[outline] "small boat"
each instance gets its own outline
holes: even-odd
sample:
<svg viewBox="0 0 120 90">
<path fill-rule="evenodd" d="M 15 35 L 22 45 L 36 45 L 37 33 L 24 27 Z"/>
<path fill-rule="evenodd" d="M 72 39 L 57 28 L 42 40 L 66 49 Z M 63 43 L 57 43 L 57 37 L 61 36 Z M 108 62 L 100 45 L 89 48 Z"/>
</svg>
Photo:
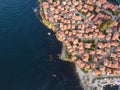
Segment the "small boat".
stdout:
<svg viewBox="0 0 120 90">
<path fill-rule="evenodd" d="M 53 74 L 52 77 L 57 77 L 57 75 L 55 74 Z"/>
<path fill-rule="evenodd" d="M 51 34 L 49 31 L 48 33 L 49 37 Z"/>
<path fill-rule="evenodd" d="M 34 7 L 36 8 L 33 8 L 34 13 L 37 13 L 38 9 L 38 7 Z"/>
</svg>

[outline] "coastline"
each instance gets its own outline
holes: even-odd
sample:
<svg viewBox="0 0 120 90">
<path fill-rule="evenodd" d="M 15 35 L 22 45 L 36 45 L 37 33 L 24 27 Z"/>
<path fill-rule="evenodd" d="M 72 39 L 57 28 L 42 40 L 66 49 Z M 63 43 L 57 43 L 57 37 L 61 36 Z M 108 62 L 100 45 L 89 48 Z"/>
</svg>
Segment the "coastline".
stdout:
<svg viewBox="0 0 120 90">
<path fill-rule="evenodd" d="M 79 78 L 80 82 L 80 84 L 84 90 L 88 90 L 89 89 L 85 86 L 84 81 L 85 75 L 84 74 L 78 66 L 78 65 L 75 64 L 76 68 L 76 72 Z"/>
<path fill-rule="evenodd" d="M 80 81 L 80 83 L 81 87 L 85 90 L 88 90 L 84 84 L 83 80 L 84 76 L 84 74 L 81 69 L 80 69 L 78 65 L 66 58 L 66 47 L 63 43 L 62 46 L 61 53 L 59 55 L 59 59 L 64 61 L 67 62 L 72 62 L 75 66 L 76 70 L 75 68 L 76 71 L 75 71 Z M 39 11 L 37 12 L 39 12 L 39 16 L 40 22 L 44 24 L 46 27 L 54 32 L 56 32 L 55 28 L 52 27 L 45 23 L 45 19 L 43 15 L 42 14 L 42 8 L 40 4 L 41 2 L 41 0 L 38 0 L 39 7 Z M 55 35 L 57 39 L 57 40 L 61 42 L 57 37 L 56 35 Z M 82 76 L 81 77 L 81 75 L 82 75 Z"/>
<path fill-rule="evenodd" d="M 46 26 L 46 27 L 54 32 L 56 32 L 55 27 L 51 24 L 49 24 L 47 20 L 46 20 L 44 16 L 42 6 L 41 8 L 42 4 L 41 6 L 42 0 L 37 0 L 39 6 L 37 7 L 39 7 L 38 11 L 39 17 L 40 22 Z"/>
<path fill-rule="evenodd" d="M 82 86 L 84 90 L 92 90 L 95 88 L 92 88 L 92 86 L 95 87 L 94 84 L 91 83 L 91 82 L 93 78 L 95 78 L 97 77 L 93 75 L 92 79 L 91 77 L 91 76 L 88 75 L 93 74 L 91 71 L 88 71 L 90 74 L 84 73 L 84 70 L 81 69 L 75 62 L 76 61 L 73 61 L 68 58 L 66 58 L 67 54 L 66 51 L 67 53 L 67 49 L 65 45 L 63 43 L 62 46 L 61 53 L 59 54 L 59 58 L 64 61 L 70 62 L 74 63 L 74 64 L 76 67 L 76 72 L 78 75 L 80 81 L 80 85 Z M 39 0 L 38 0 L 39 6 L 39 12 L 40 20 L 46 27 L 54 32 L 57 39 L 57 40 L 61 42 L 61 39 L 60 41 L 57 35 L 56 36 L 56 31 L 57 31 L 54 25 L 53 24 L 48 22 L 45 18 L 41 3 L 43 1 Z M 101 87 L 100 90 L 102 90 Z M 95 85 L 97 85 L 96 83 Z"/>
</svg>

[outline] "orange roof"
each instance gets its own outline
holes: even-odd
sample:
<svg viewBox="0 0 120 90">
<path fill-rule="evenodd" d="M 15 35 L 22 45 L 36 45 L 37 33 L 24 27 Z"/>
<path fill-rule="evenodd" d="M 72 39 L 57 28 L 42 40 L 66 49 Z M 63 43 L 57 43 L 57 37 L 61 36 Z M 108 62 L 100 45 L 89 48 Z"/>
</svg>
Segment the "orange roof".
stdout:
<svg viewBox="0 0 120 90">
<path fill-rule="evenodd" d="M 42 2 L 43 9 L 48 9 L 49 7 L 49 6 L 48 2 Z"/>
<path fill-rule="evenodd" d="M 95 70 L 94 74 L 95 72 L 95 75 L 101 75 L 102 74 L 100 70 Z"/>
</svg>

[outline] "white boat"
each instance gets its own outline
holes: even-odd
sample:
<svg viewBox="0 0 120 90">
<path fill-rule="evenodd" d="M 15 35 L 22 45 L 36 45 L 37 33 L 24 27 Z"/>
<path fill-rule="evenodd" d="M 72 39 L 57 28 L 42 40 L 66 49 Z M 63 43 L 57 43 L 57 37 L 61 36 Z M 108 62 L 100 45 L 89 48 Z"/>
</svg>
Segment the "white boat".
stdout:
<svg viewBox="0 0 120 90">
<path fill-rule="evenodd" d="M 37 7 L 33 9 L 34 13 L 36 13 L 38 9 Z"/>
<path fill-rule="evenodd" d="M 52 77 L 57 77 L 57 75 L 55 74 L 53 74 Z"/>
<path fill-rule="evenodd" d="M 48 33 L 49 37 L 51 34 L 49 31 Z"/>
</svg>

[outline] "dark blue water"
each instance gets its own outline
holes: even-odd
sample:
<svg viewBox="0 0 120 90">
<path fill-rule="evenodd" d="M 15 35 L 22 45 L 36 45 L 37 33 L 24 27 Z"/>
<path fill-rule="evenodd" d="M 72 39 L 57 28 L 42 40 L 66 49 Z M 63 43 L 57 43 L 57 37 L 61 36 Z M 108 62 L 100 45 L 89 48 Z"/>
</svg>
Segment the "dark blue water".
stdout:
<svg viewBox="0 0 120 90">
<path fill-rule="evenodd" d="M 74 68 L 73 64 L 60 61 L 57 57 L 57 54 L 60 53 L 61 48 L 61 44 L 57 41 L 53 33 L 52 34 L 51 36 L 46 35 L 49 31 L 45 26 L 40 23 L 38 19 L 33 12 L 32 7 L 36 7 L 37 5 L 35 0 L 0 0 L 0 90 L 82 90 L 80 86 L 79 87 L 79 82 L 77 76 L 74 72 Z M 52 55 L 53 60 L 51 61 L 49 56 Z M 56 77 L 53 77 L 55 73 Z"/>
<path fill-rule="evenodd" d="M 60 61 L 57 57 L 57 54 L 60 53 L 61 46 L 60 44 L 55 38 L 53 32 L 51 36 L 48 36 L 47 34 L 49 30 L 43 25 L 40 23 L 38 19 L 33 12 L 32 7 L 34 7 L 37 5 L 35 0 L 0 0 L 0 90 L 81 90 L 81 87 L 79 86 L 79 82 L 77 77 L 73 71 L 73 65 L 65 62 Z M 54 57 L 53 61 L 52 62 L 49 58 L 50 53 Z M 55 78 L 53 74 L 56 74 L 56 78 Z"/>
</svg>

